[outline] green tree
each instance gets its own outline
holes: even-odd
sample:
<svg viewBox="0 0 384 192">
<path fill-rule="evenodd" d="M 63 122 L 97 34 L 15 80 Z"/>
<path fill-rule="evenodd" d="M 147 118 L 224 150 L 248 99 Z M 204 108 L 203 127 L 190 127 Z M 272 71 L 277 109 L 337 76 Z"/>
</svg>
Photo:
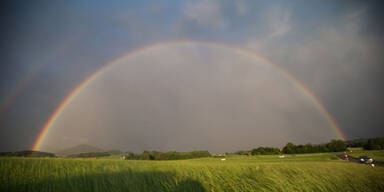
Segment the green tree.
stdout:
<svg viewBox="0 0 384 192">
<path fill-rule="evenodd" d="M 347 145 L 344 141 L 340 140 L 332 140 L 327 146 L 327 148 L 330 149 L 328 150 L 332 152 L 336 152 L 345 151 L 347 149 Z"/>
<path fill-rule="evenodd" d="M 304 145 L 304 149 L 306 152 L 307 153 L 313 153 L 314 151 L 313 152 L 313 147 L 311 143 L 306 143 L 308 144 Z"/>
<path fill-rule="evenodd" d="M 379 138 L 374 138 L 368 139 L 367 143 L 363 146 L 365 148 L 363 149 L 370 150 L 377 150 L 384 149 L 384 137 L 377 137 Z"/>
<path fill-rule="evenodd" d="M 283 147 L 283 152 L 287 154 L 295 154 L 296 152 L 296 145 L 292 144 L 294 143 L 289 142 L 289 144 L 288 142 L 284 148 Z"/>
</svg>

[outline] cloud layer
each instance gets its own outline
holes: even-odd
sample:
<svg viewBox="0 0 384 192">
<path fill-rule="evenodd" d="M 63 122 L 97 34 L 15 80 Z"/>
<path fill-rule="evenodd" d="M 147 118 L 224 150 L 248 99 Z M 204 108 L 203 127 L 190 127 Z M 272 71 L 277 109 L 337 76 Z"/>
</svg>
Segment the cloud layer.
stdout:
<svg viewBox="0 0 384 192">
<path fill-rule="evenodd" d="M 281 146 L 288 140 L 299 143 L 308 142 L 320 142 L 338 137 L 326 118 L 308 97 L 304 94 L 287 78 L 270 66 L 231 49 L 197 44 L 178 45 L 157 47 L 130 58 L 126 61 L 111 67 L 85 88 L 68 106 L 52 128 L 42 149 L 56 148 L 82 143 L 81 138 L 87 137 L 86 143 L 106 148 L 115 148 L 140 152 L 144 150 L 208 150 L 215 152 L 235 151 L 261 145 Z M 66 137 L 78 138 L 77 142 L 68 143 Z"/>
</svg>

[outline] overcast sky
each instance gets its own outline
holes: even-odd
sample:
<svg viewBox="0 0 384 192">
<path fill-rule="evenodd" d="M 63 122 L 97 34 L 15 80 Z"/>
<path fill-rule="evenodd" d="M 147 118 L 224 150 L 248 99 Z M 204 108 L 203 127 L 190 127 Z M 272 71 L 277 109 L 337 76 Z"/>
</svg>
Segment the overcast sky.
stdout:
<svg viewBox="0 0 384 192">
<path fill-rule="evenodd" d="M 218 43 L 247 50 L 265 58 L 293 76 L 310 90 L 323 104 L 337 122 L 348 139 L 384 136 L 384 96 L 383 13 L 383 4 L 378 1 L 256 1 L 251 0 L 143 1 L 38 1 L 1 1 L 0 88 L 0 151 L 30 149 L 47 121 L 65 97 L 80 83 L 107 63 L 134 50 L 157 43 L 179 40 L 201 41 Z M 266 64 L 230 49 L 192 43 L 192 44 L 160 46 L 148 50 L 112 67 L 97 78 L 69 104 L 50 131 L 42 149 L 53 151 L 78 144 L 89 144 L 108 149 L 129 150 L 139 152 L 143 150 L 187 150 L 207 149 L 213 152 L 235 151 L 241 149 L 248 149 L 262 145 L 280 146 L 290 141 L 298 143 L 321 143 L 337 137 L 324 115 L 312 101 L 284 76 Z"/>
</svg>

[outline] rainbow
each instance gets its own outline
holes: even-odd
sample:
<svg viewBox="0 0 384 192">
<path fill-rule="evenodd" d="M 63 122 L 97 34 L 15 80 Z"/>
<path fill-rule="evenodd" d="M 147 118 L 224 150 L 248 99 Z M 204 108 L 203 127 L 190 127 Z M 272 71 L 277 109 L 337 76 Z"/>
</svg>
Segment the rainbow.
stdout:
<svg viewBox="0 0 384 192">
<path fill-rule="evenodd" d="M 223 44 L 208 42 L 192 41 L 185 40 L 181 41 L 176 41 L 166 42 L 154 44 L 141 48 L 132 51 L 127 54 L 120 57 L 108 63 L 89 76 L 83 81 L 73 89 L 65 99 L 61 103 L 51 116 L 44 126 L 42 130 L 34 144 L 32 150 L 39 150 L 41 145 L 46 137 L 49 131 L 60 116 L 68 105 L 80 92 L 82 90 L 87 87 L 87 85 L 113 65 L 120 63 L 126 60 L 130 57 L 154 48 L 165 46 L 176 45 L 192 45 L 190 44 L 205 45 L 220 48 L 224 48 L 231 49 L 238 52 L 248 56 L 269 65 L 281 74 L 287 78 L 312 101 L 319 110 L 323 113 L 330 124 L 334 129 L 339 139 L 346 140 L 346 138 L 335 120 L 327 110 L 326 108 L 313 93 L 294 77 L 290 74 L 268 60 L 249 51 L 241 48 L 233 47 Z"/>
</svg>

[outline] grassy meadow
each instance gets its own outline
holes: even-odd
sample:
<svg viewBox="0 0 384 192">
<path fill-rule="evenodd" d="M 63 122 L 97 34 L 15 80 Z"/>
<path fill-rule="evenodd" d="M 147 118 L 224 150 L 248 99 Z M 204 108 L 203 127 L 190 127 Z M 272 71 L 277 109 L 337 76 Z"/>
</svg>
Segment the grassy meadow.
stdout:
<svg viewBox="0 0 384 192">
<path fill-rule="evenodd" d="M 49 158 L 0 158 L 0 191 L 384 191 L 384 167 L 375 167 L 343 161 L 336 158 L 334 153 L 324 153 L 322 154 L 289 155 L 281 159 L 276 155 L 248 156 L 227 156 L 225 162 L 218 158 L 205 158 L 185 160 L 159 161 L 133 160 L 119 160 L 119 156 L 112 156 L 108 158 L 95 160 L 89 159 Z"/>
</svg>

